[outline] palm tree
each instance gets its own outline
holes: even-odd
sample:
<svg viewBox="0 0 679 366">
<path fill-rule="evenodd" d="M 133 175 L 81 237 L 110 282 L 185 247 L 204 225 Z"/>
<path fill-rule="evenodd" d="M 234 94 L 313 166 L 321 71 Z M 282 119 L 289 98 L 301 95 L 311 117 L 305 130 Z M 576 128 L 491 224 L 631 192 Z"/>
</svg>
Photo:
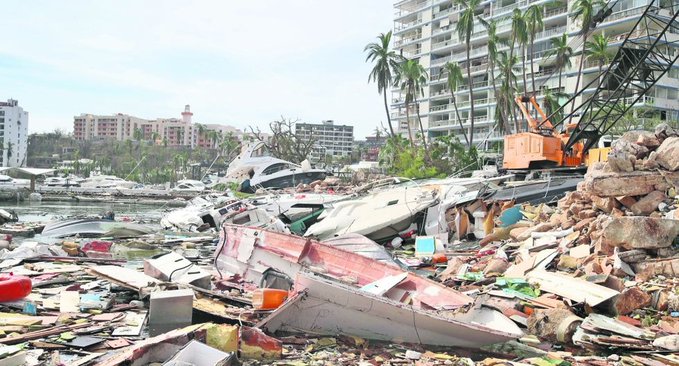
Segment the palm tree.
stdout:
<svg viewBox="0 0 679 366">
<path fill-rule="evenodd" d="M 560 93 L 552 93 L 551 89 L 548 88 L 544 90 L 543 99 L 543 109 L 546 115 L 549 116 L 553 113 L 560 109 L 560 105 L 558 99 Z M 562 112 L 560 112 L 549 118 L 553 121 L 557 121 L 561 120 Z"/>
<path fill-rule="evenodd" d="M 498 47 L 501 45 L 507 45 L 507 41 L 500 38 L 497 34 L 497 25 L 495 20 L 487 21 L 479 17 L 479 20 L 486 29 L 487 33 L 488 63 L 487 73 L 489 74 L 495 98 L 497 103 L 498 91 L 496 83 L 494 70 L 498 59 Z M 499 131 L 509 131 L 509 129 L 505 129 L 505 124 L 501 122 Z M 504 113 L 503 108 L 498 108 L 496 103 L 496 113 Z M 505 115 L 501 115 L 502 122 L 507 120 Z"/>
<path fill-rule="evenodd" d="M 598 10 L 606 5 L 603 0 L 575 0 L 572 6 L 572 10 L 571 17 L 576 20 L 580 20 L 581 24 L 580 31 L 583 37 L 583 51 L 580 56 L 579 68 L 576 80 L 576 84 L 574 90 L 577 94 L 580 84 L 585 55 L 584 51 L 593 18 Z M 571 111 L 575 105 L 575 99 L 573 99 L 571 106 Z M 571 115 L 569 122 L 571 121 L 573 116 Z"/>
<path fill-rule="evenodd" d="M 151 137 L 151 138 L 154 143 L 154 145 L 159 138 L 160 138 L 160 134 L 157 132 L 152 132 Z"/>
<path fill-rule="evenodd" d="M 568 44 L 568 35 L 565 33 L 560 36 L 552 38 L 551 43 L 552 48 L 545 53 L 545 57 L 556 56 L 556 66 L 559 71 L 559 83 L 558 81 L 559 92 L 561 92 L 562 86 L 562 75 L 564 68 L 571 68 L 571 58 L 573 54 L 573 50 Z"/>
<path fill-rule="evenodd" d="M 528 34 L 530 49 L 529 47 L 530 59 L 530 64 L 532 83 L 532 89 L 534 93 L 536 91 L 535 82 L 534 65 L 533 61 L 534 55 L 534 42 L 537 31 L 544 29 L 543 15 L 543 11 L 542 6 L 536 5 L 532 5 L 525 11 L 524 15 L 526 27 Z"/>
<path fill-rule="evenodd" d="M 455 112 L 457 121 L 464 136 L 466 143 L 469 147 L 470 143 L 465 130 L 463 126 L 456 102 L 455 93 L 458 87 L 464 80 L 461 69 L 457 63 L 448 62 L 444 65 L 444 69 L 447 73 L 447 85 L 451 93 L 451 101 L 454 107 Z"/>
<path fill-rule="evenodd" d="M 387 102 L 387 90 L 392 84 L 393 76 L 398 68 L 399 62 L 401 62 L 401 57 L 394 50 L 390 50 L 390 43 L 392 36 L 392 31 L 385 34 L 381 34 L 377 37 L 379 41 L 366 45 L 363 52 L 368 52 L 366 60 L 374 63 L 374 66 L 369 75 L 368 81 L 373 81 L 377 83 L 378 88 L 378 92 L 383 94 L 385 113 L 386 113 L 391 136 L 394 137 L 394 132 Z"/>
<path fill-rule="evenodd" d="M 469 88 L 470 110 L 469 116 L 470 120 L 469 135 L 469 149 L 471 150 L 473 144 L 474 130 L 474 110 L 473 87 L 473 80 L 471 76 L 471 64 L 470 57 L 471 47 L 470 43 L 474 28 L 474 22 L 475 12 L 482 0 L 455 0 L 455 3 L 460 5 L 464 8 L 459 15 L 459 19 L 456 28 L 460 40 L 464 40 L 466 48 L 466 56 L 467 78 Z"/>
<path fill-rule="evenodd" d="M 585 45 L 585 52 L 589 60 L 595 61 L 598 63 L 599 81 L 601 83 L 603 78 L 602 67 L 610 61 L 612 57 L 608 50 L 609 44 L 609 38 L 602 34 L 598 34 L 593 36 L 593 41 L 588 41 Z"/>
<path fill-rule="evenodd" d="M 527 33 L 525 20 L 522 13 L 520 9 L 516 8 L 513 11 L 511 19 L 511 46 L 510 50 L 509 59 L 513 59 L 514 55 L 514 49 L 517 43 L 521 46 L 526 44 L 527 40 Z M 522 47 L 523 72 L 524 94 L 525 94 L 527 90 L 526 86 L 525 63 L 525 57 L 523 54 L 524 49 Z M 518 83 L 517 88 L 518 90 Z"/>
<path fill-rule="evenodd" d="M 133 136 L 134 140 L 139 141 L 143 138 L 143 134 L 141 129 L 139 128 L 135 128 L 133 132 Z"/>
<path fill-rule="evenodd" d="M 400 64 L 395 80 L 395 85 L 400 85 L 401 88 L 406 94 L 405 100 L 407 112 L 410 104 L 414 104 L 419 125 L 422 140 L 426 155 L 428 156 L 428 148 L 420 115 L 418 97 L 418 95 L 423 95 L 423 87 L 427 84 L 428 75 L 424 67 L 415 60 L 406 60 Z M 410 124 L 408 124 L 409 130 L 410 132 Z M 411 137 L 411 145 L 412 143 L 412 135 Z"/>
<path fill-rule="evenodd" d="M 514 118 L 514 129 L 516 133 L 520 132 L 519 129 L 518 121 L 514 112 L 514 93 L 517 91 L 513 85 L 517 85 L 517 78 L 513 71 L 519 59 L 515 56 L 508 56 L 506 52 L 498 52 L 498 64 L 502 81 L 497 104 L 504 109 L 504 116 L 499 116 L 504 118 L 504 122 L 508 125 L 508 117 L 511 113 Z"/>
</svg>

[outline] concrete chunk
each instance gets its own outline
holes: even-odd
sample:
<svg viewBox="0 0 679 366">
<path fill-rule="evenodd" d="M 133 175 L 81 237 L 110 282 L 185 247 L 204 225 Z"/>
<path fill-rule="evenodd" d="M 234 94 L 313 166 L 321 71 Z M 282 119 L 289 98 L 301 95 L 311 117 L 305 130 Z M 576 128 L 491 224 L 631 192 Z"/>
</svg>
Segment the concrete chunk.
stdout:
<svg viewBox="0 0 679 366">
<path fill-rule="evenodd" d="M 662 201 L 666 199 L 665 193 L 660 191 L 654 191 L 643 197 L 630 207 L 631 211 L 636 215 L 641 215 L 645 216 L 657 210 L 658 206 Z"/>
<path fill-rule="evenodd" d="M 670 246 L 679 233 L 679 220 L 662 219 L 639 216 L 624 216 L 626 217 L 612 218 L 604 228 L 603 239 L 609 245 L 621 247 L 627 249 L 656 249 Z"/>
<path fill-rule="evenodd" d="M 679 170 L 679 137 L 669 137 L 663 141 L 663 142 L 657 150 L 657 156 L 656 160 L 660 166 L 671 171 L 675 171 Z"/>
<path fill-rule="evenodd" d="M 638 196 L 646 195 L 656 190 L 665 191 L 671 187 L 679 187 L 679 172 L 666 172 L 662 173 L 655 171 L 636 171 L 627 173 L 615 172 L 607 172 L 599 167 L 595 163 L 588 171 L 585 177 L 584 184 L 585 189 L 592 194 L 601 197 Z"/>
</svg>

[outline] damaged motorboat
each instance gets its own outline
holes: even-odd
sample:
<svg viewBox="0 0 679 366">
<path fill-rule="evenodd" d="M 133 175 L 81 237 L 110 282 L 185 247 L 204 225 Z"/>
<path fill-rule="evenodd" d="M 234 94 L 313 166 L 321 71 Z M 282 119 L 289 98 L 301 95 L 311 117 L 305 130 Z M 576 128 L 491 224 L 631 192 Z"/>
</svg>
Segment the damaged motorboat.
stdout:
<svg viewBox="0 0 679 366">
<path fill-rule="evenodd" d="M 315 181 L 324 179 L 329 174 L 325 170 L 312 168 L 306 160 L 300 165 L 271 156 L 266 146 L 262 141 L 248 146 L 244 146 L 241 153 L 230 163 L 227 172 L 227 178 L 234 180 L 240 183 L 248 177 L 248 173 L 252 171 L 253 175 L 250 179 L 250 185 L 252 189 L 250 193 L 254 193 L 257 188 L 279 188 L 294 187 L 300 184 L 308 184 Z"/>
<path fill-rule="evenodd" d="M 361 234 L 373 240 L 378 242 L 390 239 L 394 237 L 411 226 L 415 219 L 415 215 L 437 202 L 437 196 L 434 190 L 414 185 L 401 185 L 390 189 L 374 191 L 365 196 L 352 200 L 343 201 L 330 205 L 331 209 L 327 210 L 319 217 L 320 221 L 309 227 L 304 236 L 322 240 L 349 233 Z"/>
<path fill-rule="evenodd" d="M 264 210 L 250 204 L 248 200 L 241 200 L 224 196 L 195 197 L 185 208 L 172 211 L 165 215 L 160 222 L 162 227 L 166 229 L 175 229 L 193 231 L 203 231 L 217 228 L 226 223 L 257 227 L 282 232 L 289 232 L 286 226 L 280 219 Z"/>
<path fill-rule="evenodd" d="M 473 298 L 411 272 L 406 272 L 394 264 L 373 259 L 307 238 L 233 225 L 224 225 L 220 234 L 220 242 L 216 252 L 215 265 L 220 274 L 237 275 L 252 283 L 266 283 L 267 277 L 286 278 L 294 295 L 260 324 L 268 329 L 310 332 L 330 335 L 340 333 L 382 340 L 393 340 L 449 346 L 478 346 L 516 339 L 522 335 L 520 329 L 501 313 L 491 309 L 469 309 L 474 302 Z M 478 311 L 480 316 L 469 316 Z"/>
</svg>

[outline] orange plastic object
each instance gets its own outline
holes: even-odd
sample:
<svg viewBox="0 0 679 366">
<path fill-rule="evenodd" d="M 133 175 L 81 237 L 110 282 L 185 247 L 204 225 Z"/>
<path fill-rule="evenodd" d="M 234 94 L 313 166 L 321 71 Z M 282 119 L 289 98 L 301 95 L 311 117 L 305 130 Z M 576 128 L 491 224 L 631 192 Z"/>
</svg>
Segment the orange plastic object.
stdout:
<svg viewBox="0 0 679 366">
<path fill-rule="evenodd" d="M 0 302 L 7 302 L 19 300 L 29 295 L 32 289 L 32 284 L 31 279 L 25 276 L 15 276 L 11 274 L 0 274 Z"/>
<path fill-rule="evenodd" d="M 252 302 L 254 309 L 259 310 L 272 310 L 276 309 L 285 302 L 288 296 L 288 291 L 277 289 L 261 288 L 254 290 L 252 298 Z"/>
<path fill-rule="evenodd" d="M 432 259 L 433 264 L 434 263 L 447 263 L 448 260 L 445 254 L 441 253 L 435 253 Z"/>
</svg>

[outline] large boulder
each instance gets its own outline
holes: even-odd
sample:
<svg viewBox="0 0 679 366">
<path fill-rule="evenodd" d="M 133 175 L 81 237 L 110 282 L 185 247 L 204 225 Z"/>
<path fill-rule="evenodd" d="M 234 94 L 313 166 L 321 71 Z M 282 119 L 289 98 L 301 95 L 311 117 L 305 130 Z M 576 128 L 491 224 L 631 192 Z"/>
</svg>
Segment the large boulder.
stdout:
<svg viewBox="0 0 679 366">
<path fill-rule="evenodd" d="M 663 141 L 663 142 L 657 150 L 657 156 L 656 160 L 659 165 L 666 169 L 671 171 L 675 171 L 679 170 L 679 137 L 669 137 Z"/>
<path fill-rule="evenodd" d="M 604 228 L 602 238 L 605 243 L 611 246 L 621 247 L 625 249 L 655 249 L 669 247 L 672 243 L 679 233 L 679 220 L 663 219 L 640 216 L 623 216 L 625 217 L 612 218 Z"/>
</svg>

